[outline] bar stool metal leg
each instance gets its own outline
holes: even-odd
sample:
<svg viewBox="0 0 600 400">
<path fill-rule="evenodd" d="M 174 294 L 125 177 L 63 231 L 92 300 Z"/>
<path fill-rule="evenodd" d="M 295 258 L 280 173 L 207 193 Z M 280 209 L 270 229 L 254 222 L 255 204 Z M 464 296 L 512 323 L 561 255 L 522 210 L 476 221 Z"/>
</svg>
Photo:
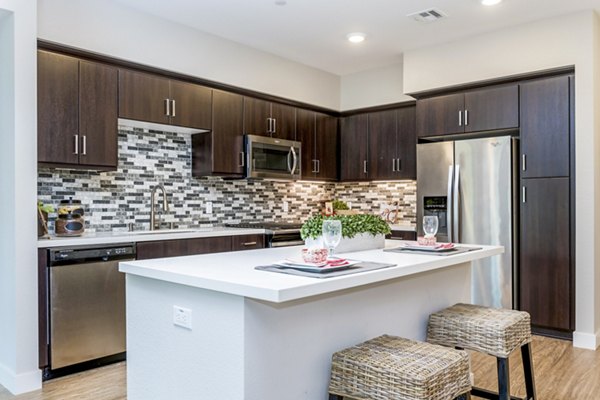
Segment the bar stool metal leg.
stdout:
<svg viewBox="0 0 600 400">
<path fill-rule="evenodd" d="M 497 360 L 498 384 L 498 390 L 499 400 L 510 400 L 510 387 L 509 364 L 509 358 L 502 358 L 498 357 Z"/>
<path fill-rule="evenodd" d="M 343 400 L 343 396 L 339 396 L 334 394 L 329 394 L 329 400 Z"/>
<path fill-rule="evenodd" d="M 531 349 L 531 343 L 527 343 L 521 347 L 521 352 L 523 364 L 525 381 L 526 388 L 527 400 L 536 400 L 536 396 L 534 376 L 533 369 L 532 354 Z"/>
</svg>

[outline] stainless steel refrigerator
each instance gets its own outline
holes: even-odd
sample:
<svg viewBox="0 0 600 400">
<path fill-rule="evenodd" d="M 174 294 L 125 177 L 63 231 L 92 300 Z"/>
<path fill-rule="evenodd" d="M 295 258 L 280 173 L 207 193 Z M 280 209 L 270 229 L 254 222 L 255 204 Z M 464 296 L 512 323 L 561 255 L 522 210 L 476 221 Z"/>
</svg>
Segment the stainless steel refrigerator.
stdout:
<svg viewBox="0 0 600 400">
<path fill-rule="evenodd" d="M 518 201 L 518 139 L 508 136 L 498 137 L 424 143 L 417 145 L 417 222 L 419 236 L 423 234 L 422 219 L 423 215 L 437 215 L 439 220 L 438 241 L 460 243 L 502 245 L 505 249 L 504 254 L 473 262 L 471 289 L 473 303 L 493 307 L 513 308 L 516 303 L 513 291 L 516 286 L 516 257 Z"/>
</svg>

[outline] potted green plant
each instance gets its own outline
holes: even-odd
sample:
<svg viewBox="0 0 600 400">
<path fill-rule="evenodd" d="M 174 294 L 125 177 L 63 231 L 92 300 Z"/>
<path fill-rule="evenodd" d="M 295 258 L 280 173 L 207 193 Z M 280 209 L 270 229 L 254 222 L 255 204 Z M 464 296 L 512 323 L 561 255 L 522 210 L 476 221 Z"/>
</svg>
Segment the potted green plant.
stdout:
<svg viewBox="0 0 600 400">
<path fill-rule="evenodd" d="M 340 243 L 336 248 L 336 252 L 344 252 L 357 251 L 378 248 L 383 248 L 385 244 L 385 235 L 391 233 L 389 226 L 380 216 L 368 214 L 340 215 L 324 216 L 320 214 L 314 214 L 303 225 L 301 229 L 301 235 L 303 239 L 308 247 L 323 247 L 322 238 L 322 225 L 324 220 L 329 219 L 340 220 L 342 224 L 342 239 Z"/>
<path fill-rule="evenodd" d="M 53 206 L 48 204 L 46 205 L 39 199 L 37 204 L 38 212 L 38 238 L 48 234 L 48 229 L 47 225 L 48 217 L 48 213 L 53 213 L 55 210 Z"/>
</svg>

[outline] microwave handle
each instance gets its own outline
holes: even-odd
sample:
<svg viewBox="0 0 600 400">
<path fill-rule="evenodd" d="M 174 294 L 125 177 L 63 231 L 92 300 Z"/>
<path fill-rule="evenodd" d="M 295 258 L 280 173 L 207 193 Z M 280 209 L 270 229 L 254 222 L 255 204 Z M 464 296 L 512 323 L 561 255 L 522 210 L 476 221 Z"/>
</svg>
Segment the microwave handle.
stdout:
<svg viewBox="0 0 600 400">
<path fill-rule="evenodd" d="M 297 163 L 298 161 L 296 153 L 294 147 L 291 147 L 291 151 L 293 158 L 293 165 L 291 171 L 292 176 L 295 172 L 297 167 Z"/>
<path fill-rule="evenodd" d="M 291 158 L 293 150 L 292 146 L 291 148 L 290 146 L 290 150 L 287 155 L 287 166 L 288 170 L 292 175 L 293 173 L 293 171 L 291 162 Z"/>
</svg>

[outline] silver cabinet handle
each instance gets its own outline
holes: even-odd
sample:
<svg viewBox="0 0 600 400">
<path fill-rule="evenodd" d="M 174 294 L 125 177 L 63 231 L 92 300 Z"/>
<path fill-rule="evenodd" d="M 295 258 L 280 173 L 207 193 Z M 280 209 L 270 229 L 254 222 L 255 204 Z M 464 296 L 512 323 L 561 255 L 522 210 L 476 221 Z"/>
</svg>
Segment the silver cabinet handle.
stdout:
<svg viewBox="0 0 600 400">
<path fill-rule="evenodd" d="M 459 111 L 459 121 L 458 125 L 461 126 L 462 126 L 462 111 L 463 110 Z"/>
<path fill-rule="evenodd" d="M 465 118 L 464 125 L 467 126 L 468 126 L 469 122 L 468 121 L 468 117 L 469 115 L 468 110 L 465 110 L 464 113 L 465 117 L 464 120 Z"/>
<path fill-rule="evenodd" d="M 394 159 L 393 160 L 393 164 L 392 162 L 393 170 L 392 168 L 393 172 L 396 172 L 396 161 L 398 160 Z"/>
<path fill-rule="evenodd" d="M 402 169 L 401 163 L 401 159 L 399 157 L 397 160 L 397 170 L 399 173 Z"/>
<path fill-rule="evenodd" d="M 367 171 L 367 160 L 364 160 L 363 165 L 363 171 L 366 175 Z"/>
<path fill-rule="evenodd" d="M 171 116 L 174 117 L 176 117 L 176 102 L 175 100 L 171 100 L 172 104 Z"/>
<path fill-rule="evenodd" d="M 170 116 L 170 101 L 168 98 L 164 100 L 165 106 L 165 114 L 166 116 Z"/>
<path fill-rule="evenodd" d="M 522 154 L 522 171 L 526 171 L 526 154 Z"/>
<path fill-rule="evenodd" d="M 87 142 L 86 137 L 84 134 L 82 137 L 82 155 L 87 155 Z"/>
<path fill-rule="evenodd" d="M 74 150 L 73 154 L 78 155 L 79 153 L 79 135 L 74 135 Z"/>
<path fill-rule="evenodd" d="M 320 161 L 319 159 L 315 160 L 317 161 L 317 168 L 316 173 L 320 173 Z"/>
<path fill-rule="evenodd" d="M 245 153 L 243 152 L 238 153 L 240 154 L 240 164 L 237 166 L 241 167 L 244 167 L 245 165 Z"/>
<path fill-rule="evenodd" d="M 311 172 L 314 173 L 316 172 L 316 161 L 314 158 L 312 161 L 312 168 Z"/>
<path fill-rule="evenodd" d="M 253 246 L 257 244 L 257 242 L 255 241 L 251 242 L 247 242 L 243 243 L 243 246 Z"/>
<path fill-rule="evenodd" d="M 526 188 L 524 185 L 522 188 L 522 202 L 525 203 L 526 203 L 527 199 L 526 198 Z"/>
<path fill-rule="evenodd" d="M 273 123 L 272 133 L 276 133 L 277 129 L 276 128 L 276 119 L 274 118 L 272 119 Z"/>
<path fill-rule="evenodd" d="M 268 117 L 270 118 L 267 118 L 267 133 L 272 133 L 272 118 Z"/>
</svg>

